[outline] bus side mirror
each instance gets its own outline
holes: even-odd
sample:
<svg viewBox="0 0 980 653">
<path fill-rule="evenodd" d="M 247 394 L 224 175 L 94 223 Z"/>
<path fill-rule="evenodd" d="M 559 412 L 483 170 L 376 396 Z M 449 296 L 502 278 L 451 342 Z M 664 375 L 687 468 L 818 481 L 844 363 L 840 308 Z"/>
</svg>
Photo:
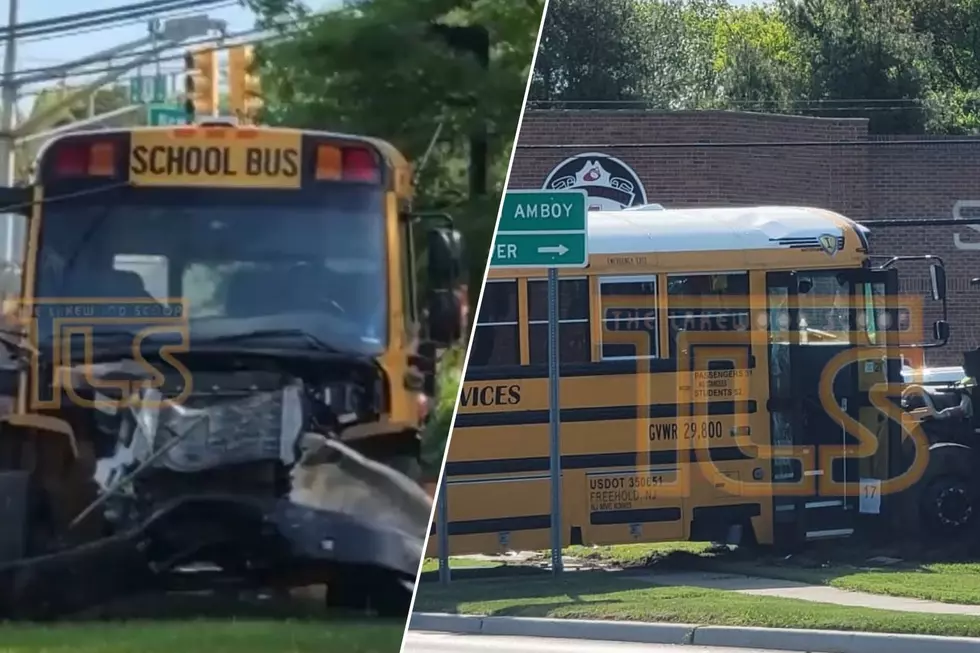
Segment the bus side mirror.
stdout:
<svg viewBox="0 0 980 653">
<path fill-rule="evenodd" d="M 462 277 L 463 241 L 462 235 L 456 230 L 441 227 L 431 229 L 428 233 L 428 282 L 430 287 L 437 290 L 449 290 L 457 287 Z"/>
<path fill-rule="evenodd" d="M 950 327 L 948 322 L 944 320 L 937 320 L 933 325 L 933 337 L 935 341 L 945 344 L 950 339 Z"/>
<path fill-rule="evenodd" d="M 947 290 L 946 285 L 946 273 L 944 267 L 938 264 L 932 264 L 930 267 L 930 273 L 932 297 L 934 301 L 941 301 L 945 299 Z"/>
<path fill-rule="evenodd" d="M 448 346 L 459 340 L 465 327 L 464 310 L 461 288 L 466 286 L 463 279 L 463 237 L 457 230 L 442 227 L 431 229 L 428 233 L 428 256 L 427 267 L 429 291 L 427 305 L 429 338 L 438 345 Z"/>
</svg>

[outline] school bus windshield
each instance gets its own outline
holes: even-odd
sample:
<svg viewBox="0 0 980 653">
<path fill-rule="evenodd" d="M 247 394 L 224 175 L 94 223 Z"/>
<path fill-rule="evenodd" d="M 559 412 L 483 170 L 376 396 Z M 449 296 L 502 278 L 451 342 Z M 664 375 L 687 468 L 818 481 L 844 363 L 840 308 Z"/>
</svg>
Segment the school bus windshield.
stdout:
<svg viewBox="0 0 980 653">
<path fill-rule="evenodd" d="M 136 299 L 160 306 L 160 314 L 184 309 L 192 342 L 246 330 L 248 325 L 261 324 L 261 329 L 301 329 L 339 349 L 373 356 L 381 352 L 387 340 L 386 255 L 383 192 L 375 187 L 337 187 L 313 192 L 174 188 L 163 189 L 121 188 L 67 202 L 50 202 L 42 210 L 37 264 L 35 298 L 40 302 L 75 298 Z M 43 320 L 38 320 L 38 338 L 50 337 Z M 168 307 L 167 299 L 182 298 L 184 306 Z"/>
</svg>

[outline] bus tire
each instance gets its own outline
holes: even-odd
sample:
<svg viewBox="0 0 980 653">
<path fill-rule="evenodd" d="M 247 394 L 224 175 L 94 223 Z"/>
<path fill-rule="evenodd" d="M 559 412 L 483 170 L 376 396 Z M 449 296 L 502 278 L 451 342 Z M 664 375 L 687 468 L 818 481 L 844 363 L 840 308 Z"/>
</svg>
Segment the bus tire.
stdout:
<svg viewBox="0 0 980 653">
<path fill-rule="evenodd" d="M 328 582 L 325 602 L 328 610 L 341 610 L 345 612 L 364 614 L 372 613 L 380 617 L 404 617 L 408 615 L 415 584 L 394 573 L 341 573 Z"/>
<path fill-rule="evenodd" d="M 974 468 L 973 461 L 976 454 L 972 448 L 956 443 L 940 443 L 930 447 L 928 468 L 918 484 L 920 489 L 918 500 L 923 533 L 928 537 L 958 538 L 971 531 L 977 525 L 980 512 L 978 485 L 969 470 Z"/>
</svg>

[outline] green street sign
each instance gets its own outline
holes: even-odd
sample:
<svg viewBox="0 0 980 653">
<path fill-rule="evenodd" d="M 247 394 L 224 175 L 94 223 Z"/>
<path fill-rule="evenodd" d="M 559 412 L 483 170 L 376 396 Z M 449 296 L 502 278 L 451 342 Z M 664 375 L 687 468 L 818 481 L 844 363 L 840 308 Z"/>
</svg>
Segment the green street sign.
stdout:
<svg viewBox="0 0 980 653">
<path fill-rule="evenodd" d="M 588 260 L 585 234 L 567 233 L 550 234 L 516 233 L 499 234 L 495 237 L 491 267 L 584 267 Z"/>
<path fill-rule="evenodd" d="M 130 100 L 132 104 L 144 104 L 150 102 L 159 103 L 165 101 L 167 97 L 167 78 L 163 75 L 156 75 L 151 78 L 147 78 L 137 75 L 129 80 L 129 88 Z"/>
<path fill-rule="evenodd" d="M 135 77 L 129 80 L 130 98 L 130 102 L 133 104 L 143 104 L 143 86 L 141 77 Z"/>
<path fill-rule="evenodd" d="M 152 102 L 157 103 L 164 102 L 167 98 L 167 89 L 166 78 L 162 75 L 158 75 L 153 78 Z"/>
<path fill-rule="evenodd" d="M 158 106 L 152 105 L 147 107 L 147 119 L 149 126 L 181 126 L 187 124 L 187 114 L 183 109 L 170 106 Z"/>
<path fill-rule="evenodd" d="M 586 227 L 587 205 L 587 193 L 581 190 L 570 191 L 508 191 L 505 195 L 498 228 L 498 232 L 577 231 L 584 231 Z"/>
<path fill-rule="evenodd" d="M 505 195 L 492 252 L 491 267 L 510 268 L 579 268 L 588 266 L 587 220 L 587 193 L 582 190 L 562 191 L 508 191 Z"/>
</svg>

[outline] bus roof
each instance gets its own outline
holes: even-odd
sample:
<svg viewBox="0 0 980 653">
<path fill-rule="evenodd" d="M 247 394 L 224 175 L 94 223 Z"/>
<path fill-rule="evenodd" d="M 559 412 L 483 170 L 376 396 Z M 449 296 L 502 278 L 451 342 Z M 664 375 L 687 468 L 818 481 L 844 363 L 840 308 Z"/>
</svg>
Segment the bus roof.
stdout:
<svg viewBox="0 0 980 653">
<path fill-rule="evenodd" d="M 589 254 L 617 254 L 749 250 L 822 249 L 821 237 L 833 236 L 836 242 L 848 235 L 857 235 L 864 242 L 866 229 L 840 214 L 816 208 L 781 206 L 761 206 L 757 207 L 670 209 L 659 211 L 589 211 Z"/>
</svg>

